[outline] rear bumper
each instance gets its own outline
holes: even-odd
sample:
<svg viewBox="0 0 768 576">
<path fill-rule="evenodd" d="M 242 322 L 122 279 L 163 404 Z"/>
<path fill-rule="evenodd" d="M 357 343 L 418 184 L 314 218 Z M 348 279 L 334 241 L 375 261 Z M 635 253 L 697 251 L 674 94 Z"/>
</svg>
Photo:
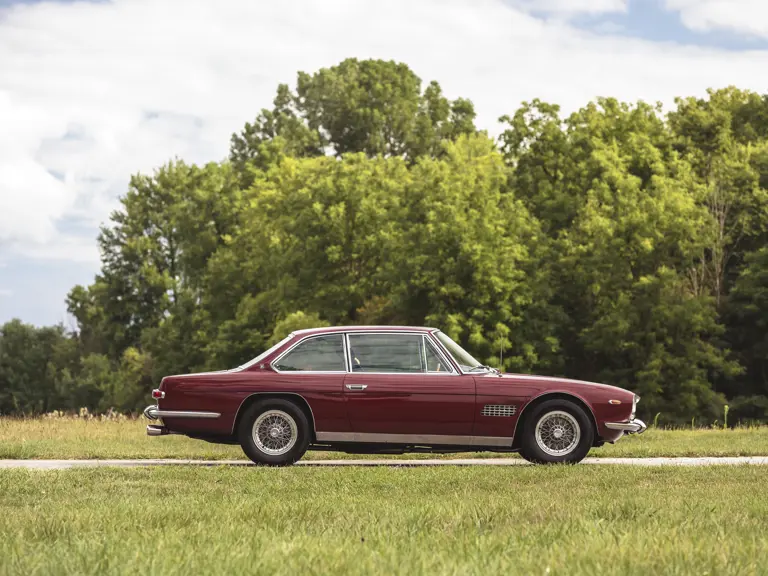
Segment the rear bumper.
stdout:
<svg viewBox="0 0 768 576">
<path fill-rule="evenodd" d="M 641 420 L 637 419 L 633 419 L 627 422 L 606 422 L 605 427 L 612 430 L 616 430 L 631 434 L 642 434 L 647 428 L 646 424 Z"/>
<path fill-rule="evenodd" d="M 196 411 L 186 411 L 160 410 L 157 405 L 152 405 L 145 408 L 144 413 L 145 417 L 151 420 L 156 420 L 160 418 L 201 418 L 205 419 L 218 418 L 222 415 L 216 412 Z"/>
<path fill-rule="evenodd" d="M 160 436 L 169 434 L 173 433 L 167 428 L 163 426 L 151 425 L 147 425 L 146 432 L 148 436 Z"/>
</svg>

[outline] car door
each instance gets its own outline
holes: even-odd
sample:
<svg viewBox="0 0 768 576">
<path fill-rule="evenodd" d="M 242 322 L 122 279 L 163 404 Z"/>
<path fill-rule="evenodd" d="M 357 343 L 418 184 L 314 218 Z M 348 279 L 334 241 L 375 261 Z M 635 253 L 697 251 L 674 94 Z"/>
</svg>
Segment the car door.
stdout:
<svg viewBox="0 0 768 576">
<path fill-rule="evenodd" d="M 271 363 L 272 367 L 280 376 L 270 383 L 270 391 L 300 395 L 309 405 L 318 435 L 327 432 L 350 432 L 343 393 L 343 383 L 346 372 L 345 337 L 343 332 L 310 336 L 301 340 Z"/>
<path fill-rule="evenodd" d="M 347 348 L 350 371 L 344 379 L 344 389 L 348 416 L 355 441 L 405 443 L 460 443 L 472 434 L 474 413 L 475 383 L 472 376 L 459 374 L 427 334 L 412 332 L 349 332 L 347 336 Z"/>
</svg>

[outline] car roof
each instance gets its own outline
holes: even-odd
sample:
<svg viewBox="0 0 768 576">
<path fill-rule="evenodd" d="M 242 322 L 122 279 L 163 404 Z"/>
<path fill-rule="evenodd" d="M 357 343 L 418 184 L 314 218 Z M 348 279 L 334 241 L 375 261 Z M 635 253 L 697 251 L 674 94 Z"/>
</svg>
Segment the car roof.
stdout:
<svg viewBox="0 0 768 576">
<path fill-rule="evenodd" d="M 345 326 L 323 327 L 303 329 L 292 332 L 294 336 L 303 336 L 309 334 L 318 334 L 344 331 L 367 332 L 384 332 L 388 331 L 407 332 L 433 332 L 437 330 L 436 328 L 428 327 L 400 326 L 393 326 L 358 325 L 354 326 Z"/>
</svg>

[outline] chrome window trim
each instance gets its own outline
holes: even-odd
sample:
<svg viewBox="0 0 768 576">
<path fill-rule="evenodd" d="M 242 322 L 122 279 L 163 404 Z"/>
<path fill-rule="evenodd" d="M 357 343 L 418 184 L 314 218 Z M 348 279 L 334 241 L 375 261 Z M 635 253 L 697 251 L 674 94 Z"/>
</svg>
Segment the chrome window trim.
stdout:
<svg viewBox="0 0 768 576">
<path fill-rule="evenodd" d="M 318 442 L 348 442 L 394 444 L 449 445 L 487 447 L 512 447 L 513 437 L 477 436 L 449 435 L 412 434 L 367 433 L 353 432 L 321 432 L 317 431 L 316 436 Z"/>
<path fill-rule="evenodd" d="M 469 373 L 463 372 L 450 354 L 434 336 L 433 331 L 415 330 L 364 330 L 342 329 L 303 336 L 267 364 L 277 373 L 282 374 L 300 375 L 305 374 L 309 375 L 318 374 L 350 374 L 354 373 L 351 369 L 351 351 L 348 338 L 350 335 L 373 334 L 393 334 L 420 335 L 429 339 L 440 356 L 452 370 L 444 373 L 436 372 L 364 372 L 360 374 L 397 375 L 456 376 Z M 282 371 L 277 369 L 275 365 L 288 353 L 308 339 L 342 334 L 345 357 L 345 371 Z M 291 334 L 296 335 L 297 331 Z"/>
<path fill-rule="evenodd" d="M 282 358 L 291 352 L 296 347 L 309 340 L 322 337 L 341 335 L 343 352 L 347 349 L 344 344 L 344 332 L 340 331 L 336 332 L 331 332 L 315 334 L 306 336 L 300 339 L 283 352 L 277 357 L 269 362 L 270 367 L 276 372 L 280 374 L 310 374 L 344 374 L 348 373 L 348 368 L 345 360 L 345 370 L 330 370 L 326 371 L 322 370 L 303 371 L 299 370 L 293 371 L 279 370 L 276 366 Z"/>
<path fill-rule="evenodd" d="M 293 371 L 287 370 L 278 370 L 275 368 L 273 368 L 275 372 L 279 374 L 290 375 L 317 375 L 326 374 L 333 375 L 333 374 L 340 375 L 344 375 L 349 373 L 345 371 L 325 371 L 317 370 L 307 371 L 297 370 Z"/>
<path fill-rule="evenodd" d="M 431 337 L 430 333 L 417 331 L 370 331 L 352 330 L 345 333 L 346 337 L 348 352 L 349 373 L 357 375 L 410 375 L 433 376 L 458 376 L 453 362 L 447 360 L 439 347 L 435 347 L 438 353 L 447 365 L 451 367 L 451 371 L 443 373 L 439 372 L 430 372 L 426 371 L 426 360 L 424 360 L 424 371 L 414 372 L 353 372 L 351 369 L 352 360 L 351 359 L 351 346 L 349 342 L 349 336 L 353 335 L 380 334 L 413 335 L 425 337 Z M 434 343 L 433 339 L 429 339 Z"/>
<path fill-rule="evenodd" d="M 294 331 L 282 340 L 272 347 L 271 347 L 266 351 L 253 358 L 244 364 L 229 370 L 219 371 L 222 372 L 242 372 L 255 365 L 261 363 L 268 357 L 271 350 L 279 347 L 288 343 L 291 339 L 295 338 L 295 333 Z"/>
<path fill-rule="evenodd" d="M 462 375 L 473 374 L 487 374 L 490 372 L 465 372 L 461 369 L 461 365 L 456 360 L 448 349 L 443 344 L 436 335 L 436 333 L 442 330 L 436 329 L 428 333 L 433 343 L 436 344 L 437 351 L 445 358 L 450 358 L 449 363 L 453 369 L 457 371 L 457 373 Z"/>
<path fill-rule="evenodd" d="M 345 332 L 343 336 L 344 338 L 346 355 L 345 358 L 347 373 L 352 374 L 353 372 L 353 366 L 351 354 L 351 345 L 349 341 L 349 333 Z"/>
<path fill-rule="evenodd" d="M 345 369 L 346 374 L 352 372 L 350 352 L 348 334 L 343 332 L 342 336 L 344 357 Z"/>
<path fill-rule="evenodd" d="M 433 347 L 445 365 L 449 367 L 451 371 L 448 373 L 435 372 L 431 372 L 427 371 L 426 374 L 437 374 L 442 375 L 451 374 L 458 375 L 458 373 L 455 366 L 454 367 L 455 362 L 451 357 L 450 361 L 445 355 L 440 347 L 436 344 L 436 340 L 431 333 L 424 335 L 426 340 L 427 338 L 430 344 L 431 343 Z M 426 351 L 425 353 L 425 359 L 426 357 Z M 426 359 L 425 364 L 426 366 Z"/>
</svg>

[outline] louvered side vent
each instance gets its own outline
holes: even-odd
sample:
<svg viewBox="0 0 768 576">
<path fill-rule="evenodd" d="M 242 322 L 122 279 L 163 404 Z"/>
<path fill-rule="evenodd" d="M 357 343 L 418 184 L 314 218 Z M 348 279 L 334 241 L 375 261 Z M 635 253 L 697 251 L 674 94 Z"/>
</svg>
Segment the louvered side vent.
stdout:
<svg viewBox="0 0 768 576">
<path fill-rule="evenodd" d="M 514 405 L 485 405 L 482 411 L 482 416 L 488 416 L 509 417 L 513 416 L 516 412 L 517 407 Z"/>
</svg>

